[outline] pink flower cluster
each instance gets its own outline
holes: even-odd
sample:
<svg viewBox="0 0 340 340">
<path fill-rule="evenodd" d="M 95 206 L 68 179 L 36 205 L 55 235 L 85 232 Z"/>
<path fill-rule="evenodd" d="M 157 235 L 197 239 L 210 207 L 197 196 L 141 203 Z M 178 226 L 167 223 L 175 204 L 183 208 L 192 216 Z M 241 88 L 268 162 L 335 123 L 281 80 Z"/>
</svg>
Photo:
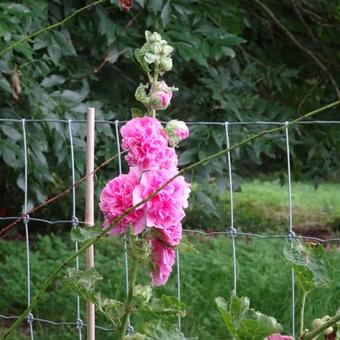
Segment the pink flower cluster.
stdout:
<svg viewBox="0 0 340 340">
<path fill-rule="evenodd" d="M 108 227 L 122 213 L 127 209 L 142 201 L 164 184 L 178 172 L 178 160 L 174 148 L 168 146 L 168 137 L 157 118 L 148 117 L 133 118 L 121 128 L 122 146 L 127 153 L 126 159 L 130 167 L 129 174 L 121 175 L 108 182 L 101 193 L 99 206 L 104 215 L 104 227 Z M 108 232 L 112 234 L 120 234 L 125 232 L 131 225 L 135 234 L 139 234 L 147 227 L 156 229 L 158 238 L 151 241 L 153 257 L 156 269 L 152 274 L 153 285 L 162 285 L 166 283 L 171 272 L 175 259 L 175 252 L 172 247 L 179 245 L 182 235 L 182 227 L 181 222 L 185 215 L 184 209 L 188 206 L 188 200 L 191 186 L 186 182 L 183 176 L 178 176 L 161 190 L 151 199 L 128 214 Z"/>
<path fill-rule="evenodd" d="M 267 337 L 267 340 L 293 340 L 293 337 L 289 336 L 282 335 L 278 333 L 274 334 L 273 334 Z"/>
</svg>

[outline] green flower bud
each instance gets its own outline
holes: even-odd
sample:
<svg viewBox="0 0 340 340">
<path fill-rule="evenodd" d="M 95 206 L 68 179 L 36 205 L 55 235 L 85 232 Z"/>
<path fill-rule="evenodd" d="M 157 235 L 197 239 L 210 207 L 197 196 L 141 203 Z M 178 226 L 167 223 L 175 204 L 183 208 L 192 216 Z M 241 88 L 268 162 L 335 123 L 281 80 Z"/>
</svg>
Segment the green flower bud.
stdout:
<svg viewBox="0 0 340 340">
<path fill-rule="evenodd" d="M 169 71 L 171 71 L 173 66 L 172 59 L 170 58 L 165 58 L 161 59 L 159 67 L 161 72 L 161 73 Z"/>
</svg>

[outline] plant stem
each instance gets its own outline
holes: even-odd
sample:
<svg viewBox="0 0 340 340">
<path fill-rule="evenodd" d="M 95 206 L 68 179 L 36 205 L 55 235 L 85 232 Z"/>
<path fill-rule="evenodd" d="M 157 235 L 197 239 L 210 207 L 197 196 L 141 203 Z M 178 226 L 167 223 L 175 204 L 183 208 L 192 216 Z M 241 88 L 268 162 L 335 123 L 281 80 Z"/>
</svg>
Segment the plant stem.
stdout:
<svg viewBox="0 0 340 340">
<path fill-rule="evenodd" d="M 309 292 L 303 291 L 302 302 L 300 313 L 300 337 L 304 332 L 304 315 L 306 299 Z"/>
<path fill-rule="evenodd" d="M 28 314 L 35 306 L 58 273 L 69 264 L 78 256 L 84 252 L 88 247 L 96 242 L 105 234 L 131 212 L 151 199 L 156 196 L 159 192 L 176 178 L 186 172 L 191 170 L 196 167 L 213 160 L 235 149 L 256 139 L 261 136 L 274 132 L 278 132 L 286 128 L 287 125 L 283 125 L 279 127 L 264 130 L 245 139 L 233 145 L 207 157 L 199 161 L 184 168 L 164 183 L 147 197 L 126 210 L 113 221 L 108 227 L 104 228 L 102 232 L 96 236 L 84 242 L 77 252 L 76 252 L 66 259 L 51 272 L 44 281 L 41 287 L 31 301 L 31 303 L 22 313 L 18 318 L 6 331 L 3 336 L 4 339 L 14 331 L 22 322 Z M 339 100 L 307 113 L 288 123 L 289 126 L 293 125 L 303 120 L 323 111 L 334 107 L 340 104 L 340 100 Z M 310 336 L 304 339 L 312 339 Z M 338 316 L 340 320 L 340 314 Z"/>
<path fill-rule="evenodd" d="M 138 271 L 139 264 L 137 259 L 134 259 L 133 262 L 131 272 L 131 281 L 129 289 L 129 291 L 125 308 L 126 308 L 125 312 L 119 332 L 118 340 L 122 340 L 124 337 L 126 333 L 126 329 L 128 320 L 132 312 L 133 298 L 133 292 L 136 282 Z"/>
<path fill-rule="evenodd" d="M 300 337 L 301 340 L 312 340 L 325 330 L 340 321 L 340 312 L 338 313 L 320 326 L 315 329 L 312 331 L 305 334 L 301 336 Z"/>
<path fill-rule="evenodd" d="M 71 14 L 59 22 L 56 23 L 43 28 L 27 36 L 16 42 L 0 52 L 0 57 L 11 50 L 15 48 L 24 42 L 30 40 L 40 34 L 56 28 L 64 24 L 68 21 L 75 16 L 88 9 L 105 1 L 107 0 L 98 0 L 79 9 L 75 11 Z"/>
</svg>

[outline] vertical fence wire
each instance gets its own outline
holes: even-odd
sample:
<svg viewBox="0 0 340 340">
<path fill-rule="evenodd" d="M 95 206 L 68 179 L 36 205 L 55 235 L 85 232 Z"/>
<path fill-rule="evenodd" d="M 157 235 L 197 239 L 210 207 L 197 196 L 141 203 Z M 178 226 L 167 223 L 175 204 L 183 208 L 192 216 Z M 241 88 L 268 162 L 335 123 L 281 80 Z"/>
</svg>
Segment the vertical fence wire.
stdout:
<svg viewBox="0 0 340 340">
<path fill-rule="evenodd" d="M 69 120 L 68 123 L 69 139 L 70 147 L 71 165 L 72 187 L 72 224 L 73 228 L 77 228 L 79 223 L 78 219 L 76 215 L 76 201 L 75 172 L 74 149 L 73 141 L 72 126 L 72 120 Z M 81 318 L 80 303 L 80 298 L 78 294 L 76 301 L 77 310 L 76 323 L 76 328 L 77 326 L 79 340 L 82 340 L 82 332 L 83 322 Z M 76 260 L 76 269 L 79 270 L 79 258 L 77 255 Z M 79 247 L 77 241 L 75 241 L 75 251 L 78 252 Z"/>
<path fill-rule="evenodd" d="M 128 263 L 127 242 L 127 238 L 125 233 L 124 238 L 124 256 L 125 276 L 125 280 L 126 296 L 130 295 L 129 294 L 129 267 Z M 116 120 L 115 123 L 116 141 L 117 145 L 118 163 L 119 171 L 119 175 L 123 174 L 122 173 L 122 167 L 121 150 L 120 143 L 119 124 L 119 120 Z M 128 316 L 127 325 L 127 333 L 129 334 L 133 332 L 133 329 L 131 323 L 130 316 Z"/>
<path fill-rule="evenodd" d="M 293 230 L 293 225 L 292 202 L 292 195 L 291 174 L 290 151 L 289 134 L 288 127 L 290 122 L 285 122 L 285 138 L 286 142 L 287 162 L 288 187 L 288 228 L 289 226 L 288 233 L 288 239 L 290 243 L 294 238 L 295 234 Z M 291 309 L 292 329 L 292 333 L 293 339 L 295 336 L 295 272 L 293 268 L 291 270 L 291 291 L 292 297 L 291 295 L 292 302 Z"/>
<path fill-rule="evenodd" d="M 29 232 L 28 226 L 29 220 L 29 215 L 27 214 L 28 208 L 28 158 L 27 145 L 26 124 L 26 120 L 22 119 L 23 142 L 24 152 L 24 202 L 23 213 L 24 217 L 23 220 L 25 228 L 26 253 L 26 259 L 27 269 L 26 267 L 27 275 L 27 303 L 29 307 L 31 300 L 31 284 L 30 261 L 30 255 Z M 29 326 L 31 340 L 34 340 L 33 323 L 34 318 L 32 313 L 30 312 L 27 317 L 27 321 Z"/>
<path fill-rule="evenodd" d="M 230 233 L 232 241 L 232 249 L 233 271 L 233 291 L 236 296 L 237 292 L 237 269 L 236 248 L 235 239 L 237 234 L 237 230 L 234 226 L 234 212 L 233 189 L 232 172 L 231 161 L 231 155 L 229 150 L 227 153 L 228 172 L 229 182 L 230 204 Z M 230 148 L 229 129 L 229 123 L 225 121 L 225 126 L 226 144 L 228 149 Z"/>
<path fill-rule="evenodd" d="M 177 248 L 176 253 L 176 260 L 177 278 L 177 295 L 178 301 L 181 301 L 181 284 L 180 267 L 180 263 L 179 252 Z M 182 316 L 178 315 L 178 328 L 181 333 L 181 317 Z"/>
</svg>

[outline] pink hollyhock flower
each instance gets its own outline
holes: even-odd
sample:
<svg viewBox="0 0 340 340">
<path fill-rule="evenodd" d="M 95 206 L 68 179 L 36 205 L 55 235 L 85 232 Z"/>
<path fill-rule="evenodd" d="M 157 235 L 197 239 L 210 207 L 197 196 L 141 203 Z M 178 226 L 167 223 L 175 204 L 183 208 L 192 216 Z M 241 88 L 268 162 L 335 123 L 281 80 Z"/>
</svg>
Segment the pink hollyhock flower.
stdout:
<svg viewBox="0 0 340 340">
<path fill-rule="evenodd" d="M 124 150 L 128 150 L 127 156 L 125 157 L 130 166 L 137 166 L 141 170 L 158 169 L 161 163 L 167 161 L 168 156 L 164 150 L 168 147 L 168 139 L 166 134 L 162 128 L 161 123 L 156 118 L 150 117 L 139 117 L 133 119 L 128 122 L 121 128 L 122 142 L 122 146 Z"/>
<path fill-rule="evenodd" d="M 289 336 L 282 335 L 278 333 L 277 334 L 273 334 L 267 337 L 267 340 L 293 340 L 293 337 Z"/>
<path fill-rule="evenodd" d="M 145 218 L 147 226 L 162 229 L 176 225 L 178 225 L 185 215 L 184 210 L 188 205 L 188 199 L 190 191 L 190 185 L 186 183 L 183 176 L 179 176 L 167 185 L 158 193 L 140 208 L 144 210 L 146 218 Z M 174 175 L 173 171 L 165 169 L 153 170 L 142 173 L 140 184 L 136 186 L 133 192 L 133 205 L 144 199 L 166 182 L 170 178 Z"/>
<path fill-rule="evenodd" d="M 166 147 L 163 151 L 163 159 L 162 161 L 159 165 L 159 169 L 167 169 L 173 171 L 173 175 L 174 174 L 178 172 L 177 165 L 178 167 L 178 158 L 174 148 L 170 147 Z"/>
<path fill-rule="evenodd" d="M 172 249 L 163 245 L 160 241 L 156 240 L 151 240 L 152 249 L 152 253 L 154 261 L 156 268 L 152 273 L 152 283 L 154 286 L 158 286 L 166 284 L 172 270 L 172 267 L 175 261 L 175 251 Z"/>
<path fill-rule="evenodd" d="M 122 213 L 133 205 L 133 191 L 139 183 L 139 173 L 136 168 L 131 168 L 129 174 L 121 175 L 109 181 L 101 192 L 99 206 L 104 216 L 104 220 L 103 227 L 107 227 Z M 109 234 L 115 235 L 125 232 L 130 224 L 133 226 L 134 233 L 137 234 L 141 232 L 144 228 L 145 224 L 143 210 L 136 210 L 131 212 L 126 216 L 125 216 L 121 222 L 109 230 Z"/>
<path fill-rule="evenodd" d="M 169 105 L 172 97 L 172 92 L 158 91 L 155 94 L 155 96 L 159 98 L 161 102 L 162 108 L 162 109 L 166 109 Z"/>
<path fill-rule="evenodd" d="M 160 229 L 161 235 L 161 239 L 169 245 L 173 247 L 178 245 L 180 243 L 182 236 L 182 226 L 180 222 L 178 225 L 171 226 Z"/>
</svg>

